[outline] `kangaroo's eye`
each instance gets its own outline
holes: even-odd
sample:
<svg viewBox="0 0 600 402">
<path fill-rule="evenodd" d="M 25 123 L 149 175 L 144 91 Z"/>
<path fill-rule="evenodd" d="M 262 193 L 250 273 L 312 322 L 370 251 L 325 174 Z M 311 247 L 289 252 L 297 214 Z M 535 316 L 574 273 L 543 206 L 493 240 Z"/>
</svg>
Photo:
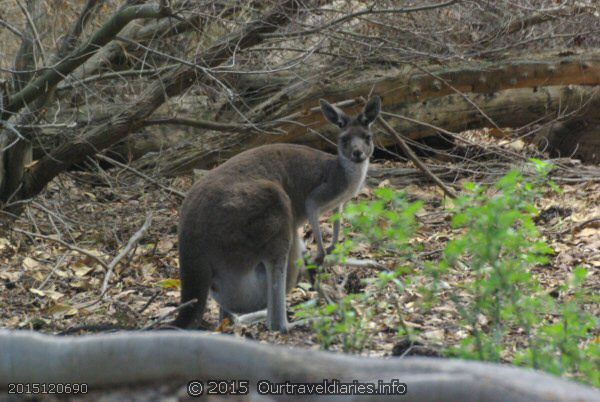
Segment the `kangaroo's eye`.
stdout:
<svg viewBox="0 0 600 402">
<path fill-rule="evenodd" d="M 372 139 L 372 135 L 370 134 L 366 134 L 365 136 L 365 140 L 370 141 Z"/>
<path fill-rule="evenodd" d="M 343 144 L 348 144 L 350 140 L 350 138 L 348 137 L 342 137 L 342 139 L 341 139 Z"/>
</svg>

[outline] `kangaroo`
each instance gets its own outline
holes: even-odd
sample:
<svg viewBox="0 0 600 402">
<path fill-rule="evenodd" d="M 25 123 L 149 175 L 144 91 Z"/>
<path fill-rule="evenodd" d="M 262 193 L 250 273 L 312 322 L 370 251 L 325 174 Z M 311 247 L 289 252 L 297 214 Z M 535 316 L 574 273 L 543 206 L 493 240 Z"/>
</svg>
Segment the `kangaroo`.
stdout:
<svg viewBox="0 0 600 402">
<path fill-rule="evenodd" d="M 196 298 L 196 303 L 181 309 L 174 325 L 184 328 L 197 327 L 201 323 L 209 292 L 220 306 L 220 317 L 232 314 L 246 314 L 267 308 L 267 326 L 269 330 L 286 332 L 288 328 L 285 297 L 287 292 L 296 285 L 303 246 L 298 230 L 307 220 L 311 225 L 317 245 L 316 261 L 320 264 L 339 238 L 339 222 L 335 224 L 331 248 L 325 249 L 318 221 L 320 214 L 340 207 L 362 188 L 374 147 L 370 126 L 380 113 L 381 103 L 379 96 L 369 100 L 360 114 L 353 118 L 321 98 L 320 107 L 326 119 L 340 128 L 337 156 L 302 145 L 276 144 L 261 146 L 241 153 L 209 172 L 192 187 L 182 205 L 179 232 L 181 295 L 182 304 Z"/>
</svg>

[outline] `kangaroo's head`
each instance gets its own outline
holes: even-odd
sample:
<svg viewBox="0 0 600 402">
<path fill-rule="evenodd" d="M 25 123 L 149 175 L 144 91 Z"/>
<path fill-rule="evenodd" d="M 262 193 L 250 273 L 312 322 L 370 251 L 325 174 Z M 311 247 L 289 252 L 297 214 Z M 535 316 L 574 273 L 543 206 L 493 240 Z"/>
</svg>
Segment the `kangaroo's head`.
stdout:
<svg viewBox="0 0 600 402">
<path fill-rule="evenodd" d="M 379 96 L 375 96 L 368 101 L 361 113 L 352 118 L 345 114 L 342 110 L 322 99 L 320 101 L 320 106 L 323 113 L 327 120 L 340 128 L 340 133 L 338 137 L 338 154 L 342 157 L 355 163 L 361 163 L 368 159 L 372 155 L 374 148 L 370 126 L 378 116 L 381 108 L 381 100 Z"/>
</svg>

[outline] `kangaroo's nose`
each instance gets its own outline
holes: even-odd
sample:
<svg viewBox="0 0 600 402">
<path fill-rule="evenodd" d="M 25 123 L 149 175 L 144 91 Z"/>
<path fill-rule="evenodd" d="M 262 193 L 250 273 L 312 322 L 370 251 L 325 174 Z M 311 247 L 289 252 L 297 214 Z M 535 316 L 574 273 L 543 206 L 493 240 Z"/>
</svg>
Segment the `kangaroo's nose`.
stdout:
<svg viewBox="0 0 600 402">
<path fill-rule="evenodd" d="M 353 158 L 357 159 L 358 160 L 363 158 L 364 156 L 363 152 L 360 150 L 354 150 L 352 153 Z"/>
</svg>

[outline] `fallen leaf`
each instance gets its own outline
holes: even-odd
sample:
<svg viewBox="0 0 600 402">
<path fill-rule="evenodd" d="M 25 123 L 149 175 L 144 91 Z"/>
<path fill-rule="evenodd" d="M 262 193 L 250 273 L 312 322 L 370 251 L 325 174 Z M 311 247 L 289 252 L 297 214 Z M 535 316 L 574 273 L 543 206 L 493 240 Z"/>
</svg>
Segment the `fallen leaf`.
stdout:
<svg viewBox="0 0 600 402">
<path fill-rule="evenodd" d="M 174 245 L 174 241 L 167 238 L 168 239 L 163 239 L 158 242 L 157 245 L 157 250 L 161 253 L 166 253 L 172 249 L 173 249 Z"/>
<path fill-rule="evenodd" d="M 77 264 L 77 265 L 71 267 L 76 276 L 81 277 L 85 276 L 93 270 L 93 267 L 89 267 L 91 266 Z"/>
<path fill-rule="evenodd" d="M 181 283 L 179 279 L 165 279 L 155 284 L 158 286 L 165 289 L 179 289 L 181 285 Z"/>
<path fill-rule="evenodd" d="M 61 293 L 56 291 L 50 290 L 42 290 L 34 288 L 30 288 L 29 291 L 37 295 L 44 297 L 48 297 L 53 300 L 55 301 L 60 299 L 61 298 L 65 295 Z"/>
<path fill-rule="evenodd" d="M 74 316 L 78 313 L 77 309 L 71 306 L 64 304 L 56 303 L 43 311 L 48 314 L 55 316 L 64 317 Z"/>
<path fill-rule="evenodd" d="M 30 257 L 26 257 L 23 261 L 22 264 L 23 268 L 28 269 L 35 269 L 40 267 L 40 263 L 36 260 Z"/>
<path fill-rule="evenodd" d="M 14 282 L 18 281 L 22 274 L 20 272 L 16 272 L 2 271 L 4 272 L 0 272 L 0 279 L 2 279 L 7 281 Z"/>
</svg>

